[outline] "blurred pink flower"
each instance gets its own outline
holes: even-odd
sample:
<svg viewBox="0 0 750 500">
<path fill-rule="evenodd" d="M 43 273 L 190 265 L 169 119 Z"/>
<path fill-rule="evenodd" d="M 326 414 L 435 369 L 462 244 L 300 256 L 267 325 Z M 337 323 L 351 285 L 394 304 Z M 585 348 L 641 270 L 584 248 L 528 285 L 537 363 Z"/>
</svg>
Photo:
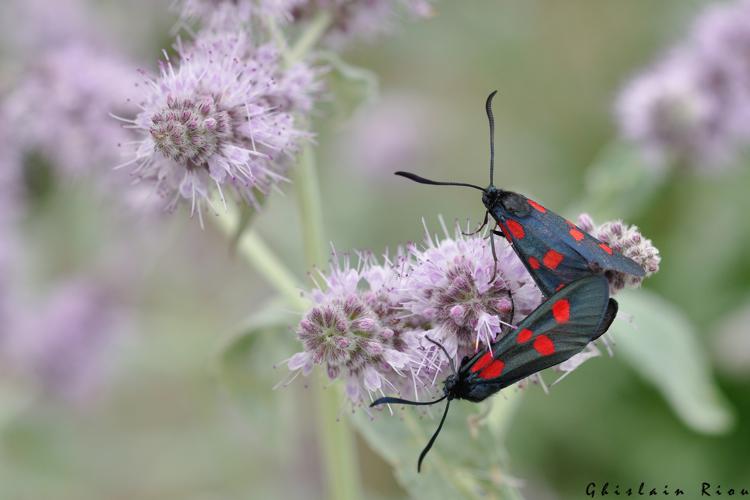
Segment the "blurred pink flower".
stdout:
<svg viewBox="0 0 750 500">
<path fill-rule="evenodd" d="M 89 280 L 69 282 L 59 286 L 45 304 L 25 310 L 22 315 L 16 314 L 16 322 L 11 325 L 3 341 L 6 354 L 15 368 L 20 371 L 49 395 L 70 402 L 79 401 L 87 397 L 104 382 L 107 371 L 107 354 L 123 324 L 123 316 L 116 306 L 114 298 L 107 290 Z"/>
<path fill-rule="evenodd" d="M 107 51 L 88 44 L 73 42 L 49 49 L 38 56 L 22 76 L 15 89 L 6 98 L 0 119 L 5 122 L 17 147 L 26 152 L 33 151 L 39 152 L 65 175 L 76 175 L 96 173 L 111 173 L 111 167 L 118 157 L 118 145 L 133 138 L 128 131 L 112 120 L 108 113 L 134 114 L 137 107 L 127 99 L 132 95 L 137 76 L 136 68 Z"/>
<path fill-rule="evenodd" d="M 220 29 L 224 28 L 233 29 L 239 28 L 241 24 L 249 22 L 252 14 L 261 14 L 257 11 L 261 2 L 253 0 L 174 0 L 173 9 L 178 12 L 183 23 L 189 24 L 198 21 L 207 27 Z"/>
<path fill-rule="evenodd" d="M 429 17 L 433 12 L 428 0 L 175 0 L 174 5 L 183 23 L 188 24 L 198 21 L 205 27 L 213 29 L 236 29 L 254 19 L 263 23 L 269 20 L 282 23 L 291 22 L 304 22 L 312 18 L 321 11 L 328 11 L 332 17 L 331 25 L 326 36 L 326 43 L 336 47 L 341 47 L 351 40 L 356 39 L 371 41 L 377 37 L 390 31 L 399 15 L 404 14 L 414 17 Z"/>
<path fill-rule="evenodd" d="M 359 111 L 340 142 L 343 154 L 347 159 L 347 164 L 359 168 L 372 177 L 391 177 L 394 171 L 399 170 L 414 169 L 414 165 L 428 162 L 431 148 L 428 139 L 431 135 L 431 117 L 426 104 L 417 97 L 401 95 L 388 95 Z"/>
<path fill-rule="evenodd" d="M 616 103 L 616 112 L 622 136 L 639 147 L 648 161 L 655 165 L 685 164 L 699 169 L 708 170 L 728 165 L 736 158 L 739 149 L 750 145 L 750 63 L 750 0 L 741 0 L 736 2 L 710 6 L 700 15 L 688 37 L 670 51 L 667 55 L 631 81 L 622 91 Z"/>
<path fill-rule="evenodd" d="M 86 4 L 80 0 L 56 0 L 52 2 L 48 0 L 3 0 L 0 4 L 0 40 L 9 52 L 20 59 L 37 54 L 41 51 L 67 44 L 73 41 L 90 40 L 93 32 L 91 20 Z"/>
<path fill-rule="evenodd" d="M 432 15 L 432 8 L 428 0 L 305 0 L 297 2 L 292 11 L 293 18 L 297 21 L 303 21 L 313 17 L 320 11 L 325 10 L 329 11 L 332 17 L 332 22 L 325 39 L 326 44 L 335 48 L 342 48 L 352 41 L 359 40 L 370 42 L 392 30 L 399 16 L 406 15 L 415 18 L 424 18 Z"/>
</svg>

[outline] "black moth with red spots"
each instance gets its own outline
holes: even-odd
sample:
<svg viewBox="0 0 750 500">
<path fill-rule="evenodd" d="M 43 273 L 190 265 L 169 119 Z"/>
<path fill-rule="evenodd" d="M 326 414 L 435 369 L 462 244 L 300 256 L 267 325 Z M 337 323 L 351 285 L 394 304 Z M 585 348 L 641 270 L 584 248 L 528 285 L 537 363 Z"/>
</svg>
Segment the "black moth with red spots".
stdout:
<svg viewBox="0 0 750 500">
<path fill-rule="evenodd" d="M 458 399 L 479 402 L 522 379 L 567 360 L 578 353 L 605 331 L 616 315 L 616 302 L 613 309 L 609 300 L 609 287 L 607 279 L 603 275 L 595 274 L 580 279 L 565 287 L 539 306 L 510 332 L 491 345 L 491 349 L 480 351 L 470 358 L 465 358 L 458 369 L 444 381 L 444 395 L 439 400 L 428 402 L 414 402 L 391 397 L 378 398 L 371 406 L 392 403 L 396 404 L 429 405 L 448 399 L 445 410 L 437 430 L 419 457 L 418 471 L 425 456 L 432 446 L 444 423 L 451 400 Z"/>
<path fill-rule="evenodd" d="M 496 92 L 491 92 L 485 105 L 490 127 L 490 185 L 486 188 L 466 183 L 433 181 L 408 172 L 395 173 L 422 184 L 463 186 L 480 190 L 486 210 L 484 220 L 477 232 L 486 227 L 490 214 L 497 225 L 490 235 L 492 250 L 495 257 L 494 234 L 505 237 L 547 299 L 512 331 L 493 343 L 490 350 L 480 351 L 470 358 L 465 358 L 458 369 L 444 381 L 444 396 L 436 401 L 422 403 L 387 397 L 377 399 L 371 406 L 389 403 L 428 405 L 447 399 L 448 403 L 437 430 L 419 457 L 418 471 L 424 457 L 432 446 L 444 423 L 451 399 L 462 399 L 479 402 L 521 379 L 567 360 L 608 330 L 618 311 L 618 303 L 609 297 L 609 285 L 604 273 L 611 271 L 641 276 L 646 274 L 637 263 L 614 250 L 564 218 L 520 194 L 494 187 L 494 120 L 490 104 Z"/>
<path fill-rule="evenodd" d="M 518 193 L 504 190 L 494 186 L 494 120 L 491 108 L 492 99 L 497 92 L 492 92 L 488 97 L 485 105 L 490 127 L 490 185 L 486 188 L 467 183 L 441 182 L 429 180 L 408 172 L 396 172 L 396 174 L 424 184 L 439 185 L 455 185 L 469 187 L 483 191 L 482 199 L 486 212 L 483 223 L 477 231 L 484 229 L 490 214 L 496 223 L 493 233 L 505 237 L 526 267 L 546 298 L 562 287 L 585 276 L 613 271 L 644 277 L 645 272 L 640 265 L 616 251 L 567 220 L 536 202 Z M 492 249 L 494 254 L 494 241 L 491 236 Z"/>
</svg>

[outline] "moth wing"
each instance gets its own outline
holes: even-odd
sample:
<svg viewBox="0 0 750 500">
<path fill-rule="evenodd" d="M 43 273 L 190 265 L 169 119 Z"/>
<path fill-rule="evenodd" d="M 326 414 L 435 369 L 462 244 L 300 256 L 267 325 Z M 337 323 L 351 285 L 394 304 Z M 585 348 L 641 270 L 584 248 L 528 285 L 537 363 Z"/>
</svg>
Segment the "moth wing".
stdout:
<svg viewBox="0 0 750 500">
<path fill-rule="evenodd" d="M 568 253 L 577 253 L 586 262 L 586 266 L 590 271 L 592 263 L 604 270 L 610 270 L 642 277 L 645 273 L 644 269 L 636 262 L 610 247 L 576 225 L 553 212 L 543 208 L 537 203 L 527 199 L 532 207 L 540 207 L 531 210 L 528 218 L 534 219 L 537 224 L 546 228 L 548 233 L 557 235 L 557 240 L 569 249 Z"/>
<path fill-rule="evenodd" d="M 516 329 L 492 345 L 491 351 L 480 352 L 461 366 L 460 372 L 470 386 L 492 386 L 479 389 L 484 393 L 493 393 L 535 373 L 565 361 L 582 350 L 589 342 L 602 334 L 609 326 L 617 311 L 617 303 L 609 300 L 609 287 L 607 279 L 601 275 L 590 275 L 572 283 L 550 297 L 521 322 Z"/>
</svg>

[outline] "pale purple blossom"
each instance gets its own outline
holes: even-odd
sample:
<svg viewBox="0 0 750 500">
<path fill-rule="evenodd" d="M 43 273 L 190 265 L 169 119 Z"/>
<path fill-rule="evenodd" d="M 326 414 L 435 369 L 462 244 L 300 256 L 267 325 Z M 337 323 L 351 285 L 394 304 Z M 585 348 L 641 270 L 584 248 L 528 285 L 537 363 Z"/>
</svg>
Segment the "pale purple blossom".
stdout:
<svg viewBox="0 0 750 500">
<path fill-rule="evenodd" d="M 16 274 L 18 269 L 19 241 L 19 220 L 22 210 L 22 190 L 23 183 L 21 166 L 22 162 L 22 154 L 9 132 L 7 122 L 0 120 L 0 342 L 1 342 L 12 319 L 12 313 L 16 297 L 14 293 Z"/>
<path fill-rule="evenodd" d="M 331 23 L 324 41 L 327 45 L 340 49 L 355 39 L 370 42 L 381 36 L 391 32 L 399 17 L 424 18 L 429 17 L 433 12 L 430 3 L 426 0 L 304 0 L 297 3 L 291 11 L 296 22 L 302 22 L 316 15 L 321 11 L 328 11 L 331 17 Z"/>
<path fill-rule="evenodd" d="M 428 382 L 424 377 L 435 372 L 422 365 L 418 336 L 420 332 L 415 324 L 404 319 L 398 300 L 400 275 L 408 264 L 403 255 L 392 262 L 386 257 L 386 265 L 378 265 L 371 256 L 362 255 L 357 260 L 357 266 L 352 266 L 350 257 L 334 258 L 331 272 L 320 276 L 320 286 L 309 294 L 314 303 L 297 326 L 297 334 L 304 348 L 303 352 L 295 354 L 288 362 L 288 369 L 308 375 L 314 364 L 324 365 L 330 379 L 342 378 L 346 384 L 346 393 L 354 405 L 365 403 L 385 393 L 409 394 L 417 398 Z"/>
<path fill-rule="evenodd" d="M 506 240 L 496 238 L 497 272 L 493 279 L 495 264 L 488 240 L 480 236 L 466 237 L 457 229 L 452 238 L 447 232 L 444 238 L 440 239 L 426 235 L 424 249 L 412 244 L 409 248 L 414 263 L 402 286 L 406 292 L 402 300 L 405 309 L 418 317 L 428 319 L 430 326 L 426 333 L 434 340 L 440 341 L 457 361 L 477 351 L 479 345 L 489 345 L 497 338 L 504 326 L 506 331 L 536 308 L 541 302 L 542 296 L 531 277 Z M 435 356 L 439 355 L 432 345 Z"/>
<path fill-rule="evenodd" d="M 258 2 L 251 0 L 175 0 L 172 7 L 178 12 L 182 21 L 186 23 L 199 22 L 208 27 L 220 29 L 225 28 L 234 29 L 239 27 L 243 24 L 249 22 Z"/>
<path fill-rule="evenodd" d="M 657 166 L 680 164 L 707 170 L 732 164 L 741 149 L 750 145 L 750 62 L 750 0 L 741 0 L 736 2 L 710 6 L 701 14 L 688 36 L 659 60 L 625 86 L 617 101 L 616 112 L 622 136 L 639 147 L 648 162 Z"/>
<path fill-rule="evenodd" d="M 652 275 L 658 271 L 661 258 L 659 251 L 652 242 L 641 234 L 637 226 L 624 224 L 621 220 L 609 221 L 597 226 L 589 215 L 584 213 L 578 216 L 578 226 L 606 244 L 614 250 L 630 258 L 641 266 L 645 272 L 645 276 L 641 277 L 607 270 L 606 275 L 610 284 L 610 293 L 614 295 L 624 288 L 636 288 L 640 286 L 644 279 Z"/>
<path fill-rule="evenodd" d="M 187 200 L 201 219 L 204 204 L 212 205 L 212 198 L 217 197 L 224 202 L 227 190 L 240 199 L 257 206 L 259 197 L 266 194 L 279 182 L 284 181 L 286 171 L 300 140 L 309 135 L 297 127 L 293 116 L 294 106 L 308 103 L 310 98 L 304 95 L 284 96 L 284 88 L 279 86 L 286 78 L 278 53 L 270 44 L 256 47 L 244 32 L 205 32 L 190 45 L 178 44 L 179 61 L 167 59 L 162 63 L 160 75 L 147 81 L 148 95 L 133 125 L 143 134 L 132 159 L 125 164 L 135 164 L 133 172 L 139 179 L 153 184 L 160 195 L 167 199 L 167 207 L 172 208 L 182 200 Z M 306 90 L 291 85 L 286 87 L 300 93 Z M 311 85 L 309 91 L 314 92 L 318 87 Z"/>
<path fill-rule="evenodd" d="M 11 364 L 48 395 L 72 402 L 86 398 L 103 383 L 107 372 L 107 356 L 122 326 L 122 316 L 111 293 L 101 286 L 89 280 L 78 280 L 62 284 L 57 288 L 46 302 L 24 311 L 11 326 L 3 342 L 4 351 Z"/>
<path fill-rule="evenodd" d="M 118 145 L 133 138 L 128 132 L 111 119 L 108 113 L 133 114 L 137 108 L 127 97 L 133 95 L 133 86 L 136 81 L 136 67 L 124 61 L 115 54 L 91 44 L 73 42 L 48 49 L 38 55 L 23 74 L 14 90 L 6 97 L 0 118 L 4 122 L 16 146 L 24 151 L 40 153 L 65 175 L 77 175 L 94 172 L 108 173 L 118 156 Z"/>
<path fill-rule="evenodd" d="M 71 42 L 91 39 L 93 34 L 91 17 L 87 11 L 86 3 L 79 0 L 56 0 L 52 2 L 48 0 L 3 0 L 0 5 L 0 45 L 4 45 L 10 54 L 31 57 L 52 47 L 65 45 Z"/>
<path fill-rule="evenodd" d="M 282 24 L 290 22 L 293 18 L 292 12 L 296 8 L 305 4 L 308 0 L 175 0 L 172 8 L 179 13 L 181 21 L 188 26 L 193 23 L 198 23 L 205 28 L 231 30 L 246 26 L 255 21 L 265 24 L 270 22 Z"/>
<path fill-rule="evenodd" d="M 349 165 L 362 171 L 367 175 L 374 178 L 391 178 L 395 170 L 415 169 L 415 165 L 426 164 L 430 161 L 432 146 L 428 138 L 434 135 L 434 118 L 430 113 L 426 102 L 415 96 L 393 94 L 384 96 L 372 105 L 360 109 L 352 121 L 345 136 L 340 141 L 342 153 Z"/>
<path fill-rule="evenodd" d="M 305 350 L 288 360 L 288 367 L 295 373 L 309 374 L 314 365 L 323 365 L 331 378 L 345 379 L 348 397 L 356 405 L 385 394 L 421 399 L 437 390 L 437 385 L 448 373 L 448 360 L 428 338 L 443 344 L 457 361 L 497 338 L 501 331 L 509 332 L 511 316 L 518 322 L 539 304 L 542 296 L 523 266 L 506 243 L 499 243 L 498 274 L 491 283 L 493 265 L 489 242 L 480 236 L 464 237 L 458 231 L 454 237 L 447 235 L 441 240 L 426 237 L 424 250 L 412 245 L 397 250 L 395 259 L 384 255 L 384 264 L 380 264 L 369 254 L 359 255 L 355 266 L 348 257 L 333 259 L 331 271 L 317 277 L 318 287 L 308 294 L 314 304 L 297 327 L 297 334 Z"/>
<path fill-rule="evenodd" d="M 346 380 L 347 394 L 355 406 L 385 394 L 420 400 L 440 392 L 439 384 L 450 373 L 448 359 L 432 341 L 441 343 L 455 364 L 512 331 L 516 325 L 541 304 L 543 296 L 506 239 L 496 239 L 497 274 L 489 240 L 482 235 L 464 236 L 458 227 L 453 235 L 443 226 L 443 237 L 426 235 L 423 245 L 410 244 L 397 250 L 395 259 L 385 256 L 381 265 L 370 254 L 360 254 L 354 265 L 348 256 L 333 259 L 329 273 L 319 273 L 315 287 L 307 296 L 314 302 L 295 330 L 304 348 L 286 362 L 294 376 L 310 374 L 315 365 L 323 365 L 332 379 L 340 378 Z M 580 226 L 645 267 L 648 276 L 658 269 L 658 251 L 633 228 L 616 221 L 597 227 L 584 214 Z M 555 368 L 564 377 L 586 361 L 601 354 L 600 347 L 591 342 L 583 351 Z M 639 286 L 641 279 L 608 274 L 613 293 L 625 286 Z M 534 374 L 518 384 L 538 383 L 546 388 L 539 374 Z M 611 352 L 605 338 L 604 345 Z"/>
</svg>

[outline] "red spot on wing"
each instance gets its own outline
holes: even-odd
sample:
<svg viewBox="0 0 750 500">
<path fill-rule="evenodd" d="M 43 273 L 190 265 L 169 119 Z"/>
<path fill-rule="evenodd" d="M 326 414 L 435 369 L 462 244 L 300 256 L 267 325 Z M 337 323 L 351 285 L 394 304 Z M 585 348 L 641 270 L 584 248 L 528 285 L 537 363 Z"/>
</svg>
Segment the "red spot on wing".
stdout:
<svg viewBox="0 0 750 500">
<path fill-rule="evenodd" d="M 523 226 L 518 222 L 512 219 L 508 219 L 506 222 L 506 226 L 512 235 L 517 239 L 521 239 L 525 237 L 525 232 Z"/>
<path fill-rule="evenodd" d="M 504 361 L 496 360 L 494 362 L 480 372 L 479 377 L 483 379 L 492 379 L 498 377 L 502 372 L 505 365 Z"/>
<path fill-rule="evenodd" d="M 565 283 L 563 283 L 559 284 L 556 288 L 555 291 L 559 291 L 563 289 L 565 287 Z"/>
<path fill-rule="evenodd" d="M 540 335 L 534 340 L 533 347 L 540 355 L 545 356 L 553 354 L 555 352 L 555 348 L 553 343 L 551 339 L 545 335 Z"/>
<path fill-rule="evenodd" d="M 613 250 L 606 244 L 605 243 L 601 243 L 600 242 L 599 247 L 607 253 L 611 255 L 613 254 Z"/>
<path fill-rule="evenodd" d="M 532 338 L 533 334 L 532 330 L 527 329 L 523 329 L 518 333 L 517 340 L 518 343 L 524 343 L 528 341 Z"/>
<path fill-rule="evenodd" d="M 584 235 L 581 231 L 576 228 L 571 228 L 573 229 L 570 229 L 569 233 L 576 241 L 580 241 L 584 239 Z"/>
<path fill-rule="evenodd" d="M 563 261 L 563 255 L 556 251 L 552 249 L 550 249 L 543 258 L 543 263 L 549 268 L 553 270 L 557 268 L 559 264 Z"/>
<path fill-rule="evenodd" d="M 506 225 L 504 225 L 501 223 L 499 223 L 500 226 L 502 230 L 504 236 L 508 242 L 512 243 L 511 237 L 510 236 L 510 232 Z"/>
<path fill-rule="evenodd" d="M 477 360 L 470 370 L 472 372 L 476 372 L 483 369 L 490 364 L 493 360 L 492 352 L 488 351 L 482 356 Z"/>
<path fill-rule="evenodd" d="M 546 213 L 547 209 L 538 203 L 532 200 L 528 199 L 527 202 L 528 200 L 529 205 L 541 213 Z"/>
<path fill-rule="evenodd" d="M 566 299 L 560 299 L 554 303 L 552 307 L 552 311 L 555 321 L 560 324 L 564 323 L 568 321 L 570 317 L 570 302 Z"/>
<path fill-rule="evenodd" d="M 540 268 L 541 267 L 539 262 L 536 258 L 532 257 L 529 257 L 528 260 L 529 266 L 533 269 L 535 270 Z"/>
</svg>

